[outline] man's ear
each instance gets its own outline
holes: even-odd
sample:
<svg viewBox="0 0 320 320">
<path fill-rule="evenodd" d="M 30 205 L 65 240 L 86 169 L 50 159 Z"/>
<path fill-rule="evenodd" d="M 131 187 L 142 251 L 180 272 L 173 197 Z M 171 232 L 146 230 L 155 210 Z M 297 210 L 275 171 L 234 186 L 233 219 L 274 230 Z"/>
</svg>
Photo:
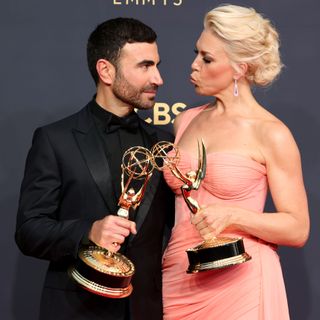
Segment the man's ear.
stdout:
<svg viewBox="0 0 320 320">
<path fill-rule="evenodd" d="M 116 71 L 114 65 L 107 60 L 105 59 L 99 59 L 96 64 L 96 69 L 99 76 L 100 81 L 107 85 L 111 85 L 113 82 L 115 77 Z"/>
<path fill-rule="evenodd" d="M 236 66 L 236 70 L 234 74 L 234 78 L 235 80 L 239 80 L 241 77 L 245 76 L 246 72 L 247 74 L 248 67 L 247 63 L 237 63 Z"/>
</svg>

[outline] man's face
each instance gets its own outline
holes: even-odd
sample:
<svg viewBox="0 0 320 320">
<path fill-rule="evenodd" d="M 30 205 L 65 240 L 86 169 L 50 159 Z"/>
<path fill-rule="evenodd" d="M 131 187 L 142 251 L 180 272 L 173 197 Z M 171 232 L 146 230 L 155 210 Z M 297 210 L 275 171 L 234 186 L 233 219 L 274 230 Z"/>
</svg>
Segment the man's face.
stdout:
<svg viewBox="0 0 320 320">
<path fill-rule="evenodd" d="M 121 53 L 116 68 L 116 75 L 112 87 L 113 93 L 116 98 L 129 105 L 139 109 L 149 109 L 153 107 L 155 103 L 155 97 L 159 86 L 163 84 L 163 81 L 159 72 L 158 67 L 160 60 L 156 43 L 128 43 L 121 49 Z"/>
</svg>

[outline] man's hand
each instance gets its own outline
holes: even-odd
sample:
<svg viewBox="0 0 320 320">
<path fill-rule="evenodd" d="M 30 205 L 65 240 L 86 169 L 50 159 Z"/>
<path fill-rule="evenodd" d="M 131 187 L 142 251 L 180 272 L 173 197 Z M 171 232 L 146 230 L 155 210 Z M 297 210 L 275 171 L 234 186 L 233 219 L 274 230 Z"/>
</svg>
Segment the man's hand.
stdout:
<svg viewBox="0 0 320 320">
<path fill-rule="evenodd" d="M 104 218 L 100 220 L 95 221 L 92 226 L 88 236 L 89 239 L 96 244 L 112 252 L 116 252 L 120 249 L 120 245 L 124 242 L 126 237 L 131 233 L 136 234 L 136 226 L 135 222 L 126 219 L 118 216 L 113 215 L 109 215 Z"/>
</svg>

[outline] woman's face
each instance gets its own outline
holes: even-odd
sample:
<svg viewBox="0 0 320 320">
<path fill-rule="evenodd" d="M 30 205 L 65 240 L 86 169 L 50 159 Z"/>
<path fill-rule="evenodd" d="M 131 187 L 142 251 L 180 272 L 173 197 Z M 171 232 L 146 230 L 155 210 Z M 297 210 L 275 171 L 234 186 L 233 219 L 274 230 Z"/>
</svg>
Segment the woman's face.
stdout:
<svg viewBox="0 0 320 320">
<path fill-rule="evenodd" d="M 235 72 L 230 63 L 230 61 L 224 48 L 224 43 L 219 38 L 215 36 L 209 31 L 205 29 L 200 36 L 197 42 L 195 51 L 197 55 L 191 66 L 192 70 L 190 77 L 190 81 L 194 84 L 196 92 L 201 95 L 208 96 L 218 96 L 229 91 L 232 93 L 233 87 L 233 76 Z"/>
</svg>

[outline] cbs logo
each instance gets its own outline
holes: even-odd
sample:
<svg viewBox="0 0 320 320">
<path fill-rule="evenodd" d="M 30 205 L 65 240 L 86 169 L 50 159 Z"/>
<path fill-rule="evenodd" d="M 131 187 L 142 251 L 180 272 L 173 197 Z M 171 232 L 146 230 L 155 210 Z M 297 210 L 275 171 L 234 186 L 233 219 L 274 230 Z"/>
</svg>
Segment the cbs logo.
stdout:
<svg viewBox="0 0 320 320">
<path fill-rule="evenodd" d="M 162 102 L 156 102 L 152 110 L 150 110 L 148 114 L 145 118 L 146 123 L 152 123 L 155 125 L 167 125 L 174 122 L 174 118 L 181 112 L 186 108 L 186 104 L 179 102 L 175 103 L 171 106 L 166 103 Z M 150 115 L 150 112 L 154 114 Z"/>
</svg>

